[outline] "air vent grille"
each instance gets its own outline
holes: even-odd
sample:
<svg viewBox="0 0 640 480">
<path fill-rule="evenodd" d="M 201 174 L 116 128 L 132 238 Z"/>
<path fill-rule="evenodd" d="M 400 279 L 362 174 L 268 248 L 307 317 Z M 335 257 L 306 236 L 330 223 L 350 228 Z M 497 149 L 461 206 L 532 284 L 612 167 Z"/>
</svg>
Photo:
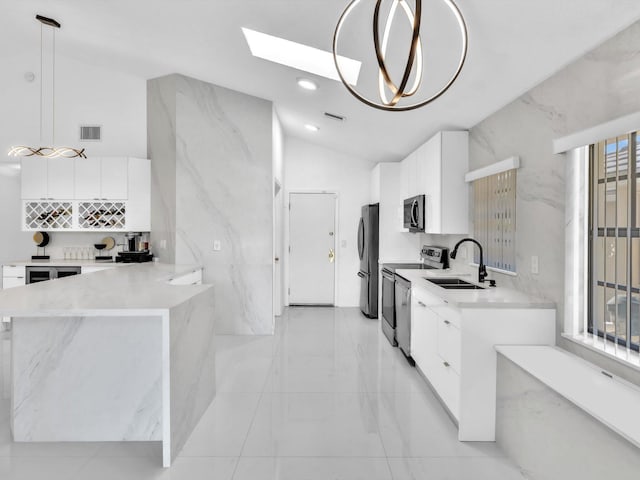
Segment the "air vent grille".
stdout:
<svg viewBox="0 0 640 480">
<path fill-rule="evenodd" d="M 343 116 L 342 116 L 328 112 L 324 112 L 324 114 L 325 116 L 334 120 L 340 121 L 344 121 L 346 118 Z"/>
<path fill-rule="evenodd" d="M 101 141 L 101 126 L 92 125 L 80 126 L 80 141 Z"/>
</svg>

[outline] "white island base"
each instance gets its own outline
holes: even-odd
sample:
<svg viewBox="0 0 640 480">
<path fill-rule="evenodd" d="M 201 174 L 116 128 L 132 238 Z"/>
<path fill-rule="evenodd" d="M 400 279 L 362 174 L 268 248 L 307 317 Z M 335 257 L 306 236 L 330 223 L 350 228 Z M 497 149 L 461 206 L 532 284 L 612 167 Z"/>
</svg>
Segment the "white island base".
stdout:
<svg viewBox="0 0 640 480">
<path fill-rule="evenodd" d="M 213 289 L 207 285 L 174 286 L 167 283 L 175 274 L 168 266 L 131 267 L 49 282 L 13 289 L 13 297 L 0 296 L 0 309 L 12 315 L 12 381 L 11 426 L 15 442 L 101 441 L 162 441 L 163 466 L 168 467 L 179 452 L 215 395 Z M 139 297 L 128 305 L 126 299 L 110 308 L 100 304 L 92 309 L 88 304 L 67 298 L 47 302 L 49 307 L 25 309 L 21 308 L 18 290 L 28 291 L 31 301 L 38 297 L 43 301 L 64 283 L 67 292 L 78 286 L 84 291 L 103 288 L 108 292 L 100 298 L 104 302 L 117 292 L 108 291 L 109 280 L 122 282 L 122 289 L 130 289 Z M 146 273 L 147 288 L 137 289 L 134 281 L 146 277 L 135 273 Z M 153 307 L 153 298 L 161 298 L 160 304 Z M 65 309 L 58 302 L 67 304 Z"/>
</svg>

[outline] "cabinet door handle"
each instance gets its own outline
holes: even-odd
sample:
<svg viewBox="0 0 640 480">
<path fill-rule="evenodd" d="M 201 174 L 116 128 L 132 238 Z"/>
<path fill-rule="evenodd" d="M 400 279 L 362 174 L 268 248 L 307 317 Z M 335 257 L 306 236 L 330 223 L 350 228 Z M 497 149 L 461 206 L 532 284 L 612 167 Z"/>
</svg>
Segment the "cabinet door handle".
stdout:
<svg viewBox="0 0 640 480">
<path fill-rule="evenodd" d="M 418 300 L 418 304 L 422 307 L 426 307 L 426 306 L 423 302 L 419 301 Z"/>
<path fill-rule="evenodd" d="M 444 361 L 443 364 L 445 367 L 450 367 L 450 364 L 448 362 Z"/>
<path fill-rule="evenodd" d="M 446 325 L 450 325 L 451 322 L 447 320 L 444 320 L 444 322 Z"/>
</svg>

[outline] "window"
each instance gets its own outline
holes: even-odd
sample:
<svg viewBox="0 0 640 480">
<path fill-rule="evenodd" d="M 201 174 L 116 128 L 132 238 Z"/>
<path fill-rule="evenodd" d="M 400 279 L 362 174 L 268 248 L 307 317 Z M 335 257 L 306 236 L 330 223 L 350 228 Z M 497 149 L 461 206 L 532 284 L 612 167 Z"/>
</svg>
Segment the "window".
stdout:
<svg viewBox="0 0 640 480">
<path fill-rule="evenodd" d="M 589 332 L 616 346 L 638 351 L 640 342 L 640 171 L 638 143 L 639 134 L 635 132 L 591 145 L 589 175 L 590 182 L 589 243 L 589 278 L 588 327 Z"/>
<path fill-rule="evenodd" d="M 473 180 L 474 218 L 474 238 L 480 242 L 484 250 L 484 262 L 486 266 L 512 272 L 516 272 L 515 249 L 516 221 L 516 169 L 514 168 Z M 479 251 L 474 248 L 474 262 L 479 263 Z"/>
</svg>

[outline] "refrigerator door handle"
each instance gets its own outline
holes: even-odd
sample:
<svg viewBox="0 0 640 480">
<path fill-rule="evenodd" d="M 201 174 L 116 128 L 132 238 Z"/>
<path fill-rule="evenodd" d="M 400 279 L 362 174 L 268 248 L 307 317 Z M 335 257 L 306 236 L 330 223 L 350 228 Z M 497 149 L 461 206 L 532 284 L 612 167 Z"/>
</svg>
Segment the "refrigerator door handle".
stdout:
<svg viewBox="0 0 640 480">
<path fill-rule="evenodd" d="M 358 230 L 358 245 L 359 259 L 362 260 L 364 251 L 364 221 L 361 217 Z"/>
</svg>

